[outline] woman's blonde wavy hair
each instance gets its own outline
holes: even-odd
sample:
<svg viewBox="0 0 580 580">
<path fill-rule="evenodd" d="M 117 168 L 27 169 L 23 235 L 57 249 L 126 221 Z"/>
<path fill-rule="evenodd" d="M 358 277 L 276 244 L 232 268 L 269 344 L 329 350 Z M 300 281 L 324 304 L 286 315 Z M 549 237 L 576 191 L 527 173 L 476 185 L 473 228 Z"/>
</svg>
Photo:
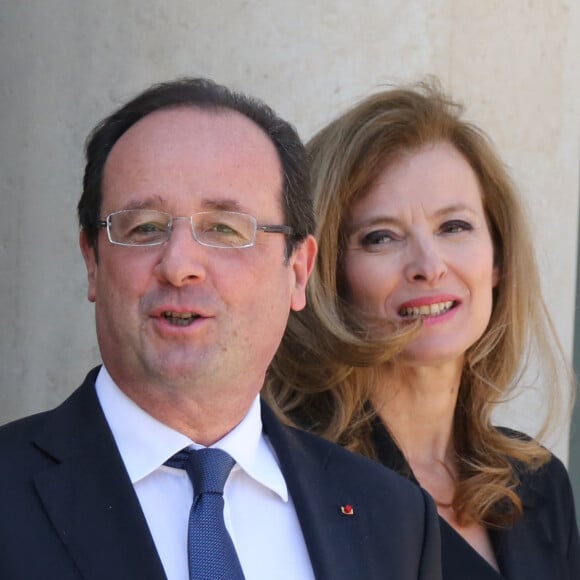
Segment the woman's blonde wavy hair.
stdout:
<svg viewBox="0 0 580 580">
<path fill-rule="evenodd" d="M 509 526 L 523 511 L 517 492 L 520 471 L 539 468 L 550 455 L 536 440 L 495 429 L 490 415 L 498 404 L 512 397 L 522 382 L 530 360 L 539 370 L 550 404 L 544 428 L 554 415 L 560 387 L 570 384 L 573 377 L 541 295 L 539 273 L 522 204 L 505 167 L 487 136 L 477 127 L 461 119 L 463 109 L 444 94 L 434 79 L 409 87 L 386 90 L 366 98 L 318 132 L 307 145 L 311 160 L 311 175 L 318 225 L 319 254 L 308 289 L 308 306 L 304 311 L 292 314 L 282 343 L 269 371 L 265 395 L 282 418 L 358 452 L 375 457 L 371 436 L 374 413 L 369 401 L 377 380 L 374 371 L 385 363 L 393 363 L 397 354 L 420 328 L 395 329 L 379 339 L 345 301 L 342 267 L 345 247 L 345 221 L 354 202 L 364 196 L 381 171 L 401 155 L 438 142 L 449 142 L 463 155 L 479 179 L 499 272 L 490 323 L 481 338 L 468 350 L 456 408 L 453 434 L 458 466 L 458 480 L 453 505 L 458 521 L 465 525 L 476 522 L 491 527 Z"/>
</svg>

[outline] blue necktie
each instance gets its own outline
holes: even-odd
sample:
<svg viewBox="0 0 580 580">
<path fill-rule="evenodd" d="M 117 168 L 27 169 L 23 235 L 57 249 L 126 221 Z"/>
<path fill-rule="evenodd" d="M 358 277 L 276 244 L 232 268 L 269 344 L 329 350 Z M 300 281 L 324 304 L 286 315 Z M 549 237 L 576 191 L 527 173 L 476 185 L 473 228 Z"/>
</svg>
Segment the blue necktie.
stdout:
<svg viewBox="0 0 580 580">
<path fill-rule="evenodd" d="M 198 450 L 181 450 L 165 463 L 172 467 L 183 469 L 187 472 L 193 484 L 194 496 L 189 518 L 188 541 L 188 552 L 190 580 L 244 580 L 244 575 L 231 538 L 225 526 L 223 512 L 224 506 L 223 489 L 228 476 L 235 463 L 234 459 L 221 449 L 205 448 Z"/>
</svg>

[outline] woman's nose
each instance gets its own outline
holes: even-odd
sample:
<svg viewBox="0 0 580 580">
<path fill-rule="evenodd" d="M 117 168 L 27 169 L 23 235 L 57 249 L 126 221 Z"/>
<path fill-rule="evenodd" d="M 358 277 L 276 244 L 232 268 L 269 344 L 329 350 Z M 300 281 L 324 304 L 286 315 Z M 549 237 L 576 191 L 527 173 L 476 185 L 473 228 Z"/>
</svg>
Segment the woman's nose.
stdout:
<svg viewBox="0 0 580 580">
<path fill-rule="evenodd" d="M 409 253 L 409 259 L 406 268 L 406 276 L 409 281 L 414 282 L 424 282 L 428 284 L 436 284 L 444 277 L 447 272 L 447 265 L 435 240 L 431 239 L 416 240 L 411 245 Z"/>
</svg>

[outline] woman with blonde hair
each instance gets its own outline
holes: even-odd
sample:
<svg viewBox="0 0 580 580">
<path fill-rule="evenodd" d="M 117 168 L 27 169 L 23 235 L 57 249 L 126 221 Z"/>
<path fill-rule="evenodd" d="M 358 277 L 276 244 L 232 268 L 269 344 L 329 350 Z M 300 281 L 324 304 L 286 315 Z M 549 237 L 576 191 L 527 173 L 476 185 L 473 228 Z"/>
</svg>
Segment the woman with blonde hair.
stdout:
<svg viewBox="0 0 580 580">
<path fill-rule="evenodd" d="M 441 524 L 444 579 L 576 580 L 580 579 L 580 546 L 570 484 L 564 465 L 533 438 L 492 424 L 492 412 L 521 386 L 532 362 L 553 404 L 572 378 L 542 298 L 538 270 L 522 205 L 504 166 L 484 132 L 462 119 L 462 108 L 445 96 L 434 81 L 412 87 L 387 90 L 367 98 L 326 126 L 308 144 L 312 165 L 312 181 L 318 218 L 319 256 L 309 288 L 309 308 L 292 316 L 285 337 L 270 371 L 267 396 L 291 422 L 376 459 L 422 486 L 435 498 Z"/>
</svg>

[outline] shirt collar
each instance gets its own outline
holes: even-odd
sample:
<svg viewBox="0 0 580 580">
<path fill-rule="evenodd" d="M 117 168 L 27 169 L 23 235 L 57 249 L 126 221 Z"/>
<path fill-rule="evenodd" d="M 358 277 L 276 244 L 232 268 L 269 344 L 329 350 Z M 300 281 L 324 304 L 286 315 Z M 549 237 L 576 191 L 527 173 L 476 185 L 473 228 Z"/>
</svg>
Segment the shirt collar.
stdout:
<svg viewBox="0 0 580 580">
<path fill-rule="evenodd" d="M 181 449 L 191 446 L 198 448 L 202 447 L 183 434 L 162 423 L 144 411 L 117 386 L 103 365 L 96 379 L 95 386 L 98 398 L 132 483 L 135 484 L 158 469 L 169 458 Z M 228 452 L 236 462 L 234 470 L 241 469 L 249 476 L 278 495 L 284 502 L 288 501 L 288 490 L 274 452 L 268 443 L 262 431 L 260 396 L 257 396 L 242 421 L 231 431 L 212 446 Z"/>
</svg>

